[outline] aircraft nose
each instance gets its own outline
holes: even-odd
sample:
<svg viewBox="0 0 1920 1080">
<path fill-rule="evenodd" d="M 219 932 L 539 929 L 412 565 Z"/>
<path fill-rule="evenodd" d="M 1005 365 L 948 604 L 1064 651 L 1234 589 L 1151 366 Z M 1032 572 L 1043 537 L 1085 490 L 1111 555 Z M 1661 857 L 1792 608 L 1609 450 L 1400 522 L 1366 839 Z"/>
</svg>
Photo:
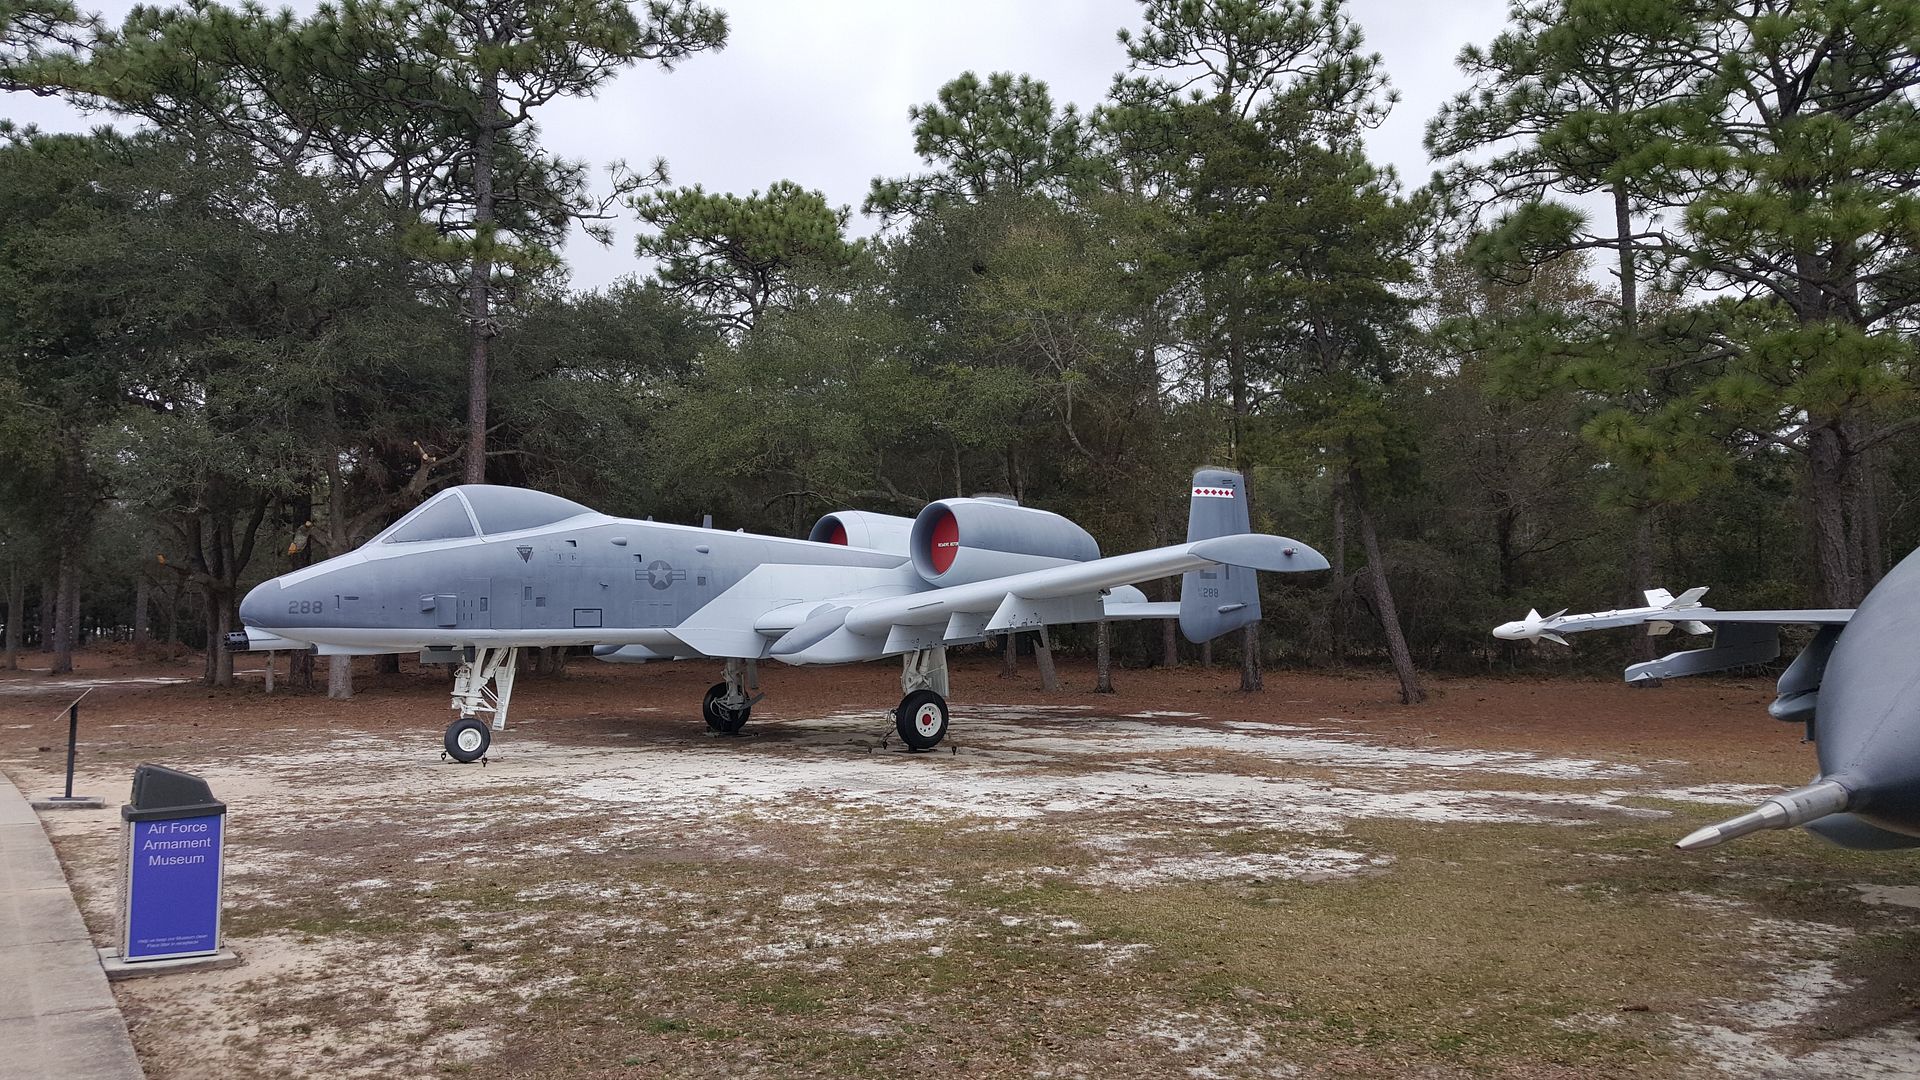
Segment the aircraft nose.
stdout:
<svg viewBox="0 0 1920 1080">
<path fill-rule="evenodd" d="M 272 594 L 277 593 L 280 589 L 274 580 L 270 580 L 255 587 L 246 594 L 239 606 L 240 621 L 245 625 L 262 628 L 267 628 L 273 625 L 270 619 L 272 612 Z"/>
<path fill-rule="evenodd" d="M 1497 638 L 1509 640 L 1515 640 L 1520 634 L 1520 624 L 1513 622 L 1509 622 L 1500 625 L 1491 632 Z"/>
</svg>

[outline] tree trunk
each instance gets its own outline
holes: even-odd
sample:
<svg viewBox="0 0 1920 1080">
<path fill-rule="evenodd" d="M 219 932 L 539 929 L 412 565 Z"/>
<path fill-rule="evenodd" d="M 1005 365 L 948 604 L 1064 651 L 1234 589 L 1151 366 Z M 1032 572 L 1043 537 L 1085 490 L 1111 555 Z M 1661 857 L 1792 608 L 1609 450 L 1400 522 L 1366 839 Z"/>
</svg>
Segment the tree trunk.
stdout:
<svg viewBox="0 0 1920 1080">
<path fill-rule="evenodd" d="M 1037 669 L 1041 677 L 1042 687 L 1045 692 L 1058 692 L 1060 686 L 1046 630 L 1042 628 L 1035 637 L 1033 650 Z"/>
<path fill-rule="evenodd" d="M 1625 180 L 1616 180 L 1613 190 L 1617 234 L 1622 327 L 1630 338 L 1637 333 L 1637 282 L 1636 259 L 1628 189 Z"/>
<path fill-rule="evenodd" d="M 482 74 L 480 113 L 476 127 L 472 163 L 472 181 L 475 200 L 474 223 L 474 247 L 469 276 L 469 372 L 468 435 L 464 467 L 465 482 L 473 485 L 486 482 L 486 433 L 488 414 L 488 372 L 490 345 L 494 332 L 491 315 L 490 286 L 495 209 L 494 184 L 495 146 L 500 97 L 499 73 L 489 67 Z"/>
<path fill-rule="evenodd" d="M 149 650 L 151 638 L 148 628 L 151 587 L 150 581 L 144 571 L 136 576 L 134 604 L 132 620 L 132 642 L 137 655 L 145 656 Z"/>
<path fill-rule="evenodd" d="M 54 574 L 42 579 L 39 592 L 37 608 L 37 629 L 39 637 L 39 652 L 52 653 L 56 643 L 56 631 L 59 620 L 59 610 L 56 598 L 59 594 L 57 570 L 58 564 L 56 559 Z"/>
<path fill-rule="evenodd" d="M 203 671 L 204 682 L 219 687 L 231 686 L 233 681 L 233 655 L 227 647 L 225 637 L 231 626 L 231 606 L 217 586 L 210 583 L 203 586 L 203 616 L 208 636 Z"/>
<path fill-rule="evenodd" d="M 4 670 L 18 670 L 18 653 L 21 649 L 25 603 L 25 589 L 17 566 L 9 562 L 6 599 L 7 613 L 4 634 Z"/>
<path fill-rule="evenodd" d="M 166 604 L 164 628 L 164 643 L 170 646 L 179 644 L 178 626 L 179 590 L 177 586 L 166 592 Z"/>
<path fill-rule="evenodd" d="M 1826 423 L 1809 432 L 1809 492 L 1812 509 L 1816 557 L 1825 603 L 1833 607 L 1856 607 L 1864 594 L 1858 567 L 1858 549 L 1848 531 L 1852 458 L 1842 433 L 1834 423 Z"/>
<path fill-rule="evenodd" d="M 1647 605 L 1646 592 L 1656 587 L 1657 526 L 1654 508 L 1642 505 L 1633 511 L 1634 536 L 1631 543 L 1628 570 L 1628 608 Z M 1630 657 L 1635 663 L 1654 659 L 1661 653 L 1657 639 L 1636 627 L 1630 645 Z M 1662 680 L 1650 679 L 1630 684 L 1638 688 L 1654 688 L 1661 685 Z"/>
<path fill-rule="evenodd" d="M 1387 641 L 1390 657 L 1401 686 L 1401 699 L 1404 705 L 1424 701 L 1425 693 L 1419 682 L 1400 623 L 1380 550 L 1376 529 L 1364 484 L 1356 472 L 1350 476 L 1349 485 L 1363 549 L 1368 561 L 1368 577 L 1374 599 L 1374 605 Z"/>
<path fill-rule="evenodd" d="M 1176 619 L 1159 620 L 1161 660 L 1162 666 L 1169 669 L 1179 666 L 1179 655 Z M 1164 602 L 1179 602 L 1182 578 L 1162 579 L 1160 599 Z M 1166 532 L 1163 518 L 1156 517 L 1153 535 L 1154 547 L 1161 547 L 1166 545 Z"/>
<path fill-rule="evenodd" d="M 1256 622 L 1243 628 L 1241 672 L 1241 684 L 1240 689 L 1244 692 L 1263 691 L 1263 683 L 1259 636 L 1260 624 Z"/>
<path fill-rule="evenodd" d="M 295 651 L 289 653 L 286 680 L 289 687 L 304 690 L 311 690 L 314 684 L 314 654 L 310 651 Z"/>
<path fill-rule="evenodd" d="M 1853 516 L 1854 531 L 1859 548 L 1859 566 L 1863 592 L 1870 590 L 1887 572 L 1887 554 L 1883 536 L 1884 528 L 1880 512 L 1879 491 L 1882 472 L 1875 459 L 1880 455 L 1869 452 L 1858 457 L 1856 462 L 1855 505 Z"/>
<path fill-rule="evenodd" d="M 1104 620 L 1096 624 L 1096 693 L 1115 693 L 1112 682 L 1111 623 Z"/>
<path fill-rule="evenodd" d="M 343 700 L 351 699 L 354 693 L 352 663 L 352 657 L 337 655 L 328 658 L 328 676 L 327 695 L 328 699 Z"/>
<path fill-rule="evenodd" d="M 1344 667 L 1347 636 L 1346 602 L 1348 586 L 1345 556 L 1346 542 L 1345 485 L 1336 480 L 1332 486 L 1331 513 L 1331 546 L 1329 554 L 1331 575 L 1328 585 L 1329 635 L 1329 655 L 1331 667 Z"/>
<path fill-rule="evenodd" d="M 1015 633 L 1009 632 L 1002 636 L 1002 664 L 1000 678 L 1013 678 L 1017 676 L 1017 638 Z"/>
<path fill-rule="evenodd" d="M 1201 667 L 1210 669 L 1214 665 L 1213 654 L 1213 643 L 1210 638 L 1209 640 L 1201 643 L 1201 654 L 1199 663 Z"/>
<path fill-rule="evenodd" d="M 50 594 L 51 604 L 43 600 L 43 619 L 50 606 L 52 619 L 51 644 L 52 658 L 50 670 L 52 674 L 65 674 L 73 671 L 73 630 L 70 609 L 67 599 L 74 586 L 75 570 L 73 564 L 75 557 L 70 551 L 63 551 L 59 557 L 55 584 Z"/>
</svg>

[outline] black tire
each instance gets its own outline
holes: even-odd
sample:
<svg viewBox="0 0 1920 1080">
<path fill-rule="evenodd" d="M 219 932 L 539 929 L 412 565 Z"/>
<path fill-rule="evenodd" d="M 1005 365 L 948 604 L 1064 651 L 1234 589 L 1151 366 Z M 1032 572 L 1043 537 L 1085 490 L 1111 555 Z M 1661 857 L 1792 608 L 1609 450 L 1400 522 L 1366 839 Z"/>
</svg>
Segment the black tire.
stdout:
<svg viewBox="0 0 1920 1080">
<path fill-rule="evenodd" d="M 939 694 L 930 690 L 921 690 L 905 695 L 895 713 L 896 728 L 901 738 L 912 751 L 925 751 L 933 749 L 945 738 L 949 723 L 949 712 L 946 700 Z"/>
<path fill-rule="evenodd" d="M 705 695 L 702 706 L 702 713 L 709 730 L 719 734 L 737 734 L 749 719 L 751 707 L 732 709 L 720 704 L 727 691 L 726 683 L 722 682 L 714 685 Z"/>
<path fill-rule="evenodd" d="M 457 762 L 469 763 L 480 759 L 486 755 L 491 739 L 491 731 L 486 723 L 476 718 L 464 718 L 454 722 L 446 729 L 444 744 L 447 754 Z"/>
</svg>

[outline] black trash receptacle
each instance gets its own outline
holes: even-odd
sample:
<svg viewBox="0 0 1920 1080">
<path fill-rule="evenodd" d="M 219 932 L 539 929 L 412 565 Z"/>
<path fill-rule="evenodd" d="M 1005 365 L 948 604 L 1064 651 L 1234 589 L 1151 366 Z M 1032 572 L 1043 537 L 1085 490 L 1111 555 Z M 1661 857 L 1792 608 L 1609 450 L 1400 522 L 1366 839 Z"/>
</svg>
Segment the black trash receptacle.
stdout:
<svg viewBox="0 0 1920 1080">
<path fill-rule="evenodd" d="M 121 894 L 120 955 L 127 963 L 208 955 L 219 952 L 225 804 L 215 798 L 204 778 L 162 766 L 142 763 L 135 771 L 130 802 L 122 806 L 127 859 Z"/>
</svg>

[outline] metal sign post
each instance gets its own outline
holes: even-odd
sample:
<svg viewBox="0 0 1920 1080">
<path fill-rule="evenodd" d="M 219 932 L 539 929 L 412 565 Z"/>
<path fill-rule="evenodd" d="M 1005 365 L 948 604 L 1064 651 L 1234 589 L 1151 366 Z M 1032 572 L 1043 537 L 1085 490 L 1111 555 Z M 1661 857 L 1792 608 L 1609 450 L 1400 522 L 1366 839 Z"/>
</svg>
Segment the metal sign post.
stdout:
<svg viewBox="0 0 1920 1080">
<path fill-rule="evenodd" d="M 106 807 L 105 800 L 99 796 L 74 796 L 74 778 L 77 750 L 78 705 L 92 691 L 89 687 L 67 707 L 68 730 L 64 794 L 31 800 L 31 804 L 35 810 L 68 809 L 98 809 Z"/>
</svg>

